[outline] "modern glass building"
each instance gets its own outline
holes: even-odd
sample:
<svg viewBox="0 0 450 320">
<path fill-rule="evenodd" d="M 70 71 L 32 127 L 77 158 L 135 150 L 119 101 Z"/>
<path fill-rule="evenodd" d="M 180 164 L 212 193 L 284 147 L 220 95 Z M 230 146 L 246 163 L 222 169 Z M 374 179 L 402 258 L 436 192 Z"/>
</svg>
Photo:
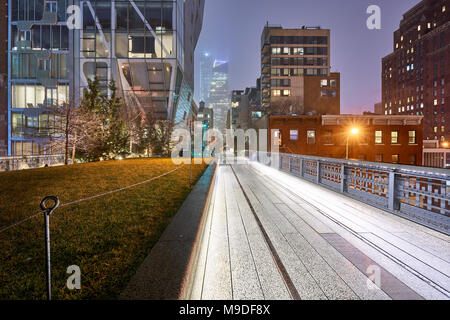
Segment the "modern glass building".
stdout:
<svg viewBox="0 0 450 320">
<path fill-rule="evenodd" d="M 69 35 L 66 23 L 66 13 L 67 1 L 19 0 L 9 0 L 8 5 L 8 124 L 8 155 L 26 155 L 60 153 L 60 150 L 54 150 L 50 147 L 52 139 L 59 139 L 51 131 L 58 120 L 55 116 L 54 110 L 69 101 Z"/>
<path fill-rule="evenodd" d="M 8 81 L 9 89 L 8 109 L 11 114 L 9 128 L 10 155 L 54 153 L 58 150 L 48 150 L 46 146 L 49 138 L 44 129 L 50 127 L 55 120 L 46 116 L 48 107 L 57 107 L 64 103 L 78 104 L 89 79 L 98 78 L 104 94 L 108 94 L 108 83 L 114 80 L 127 108 L 133 108 L 146 113 L 152 113 L 157 119 L 174 121 L 175 126 L 184 126 L 191 111 L 194 86 L 194 52 L 203 23 L 204 0 L 185 0 L 165 1 L 143 0 L 60 0 L 56 1 L 42 0 L 9 0 L 10 19 L 9 24 L 10 43 L 9 54 L 10 69 Z M 67 9 L 72 4 L 79 8 L 81 28 L 69 29 L 67 25 Z"/>
<path fill-rule="evenodd" d="M 228 62 L 224 61 L 215 60 L 212 72 L 210 88 L 209 93 L 209 97 L 207 100 L 207 107 L 214 109 L 214 128 L 224 131 L 226 130 L 227 119 L 228 111 L 231 107 L 231 98 L 229 88 L 229 83 Z"/>
<path fill-rule="evenodd" d="M 198 97 L 198 101 L 206 102 L 209 97 L 211 85 L 212 72 L 214 63 L 214 59 L 212 55 L 208 53 L 202 53 L 200 60 L 200 87 L 198 93 L 199 93 Z"/>
</svg>

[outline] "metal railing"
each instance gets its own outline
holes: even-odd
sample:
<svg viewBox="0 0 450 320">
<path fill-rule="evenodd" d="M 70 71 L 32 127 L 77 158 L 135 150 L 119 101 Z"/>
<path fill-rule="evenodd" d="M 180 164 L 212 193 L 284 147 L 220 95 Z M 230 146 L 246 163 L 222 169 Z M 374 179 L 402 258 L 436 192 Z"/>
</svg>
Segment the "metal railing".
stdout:
<svg viewBox="0 0 450 320">
<path fill-rule="evenodd" d="M 0 172 L 5 171 L 10 171 L 26 169 L 37 168 L 48 166 L 64 165 L 65 155 L 43 155 L 41 156 L 22 156 L 4 157 L 0 157 Z"/>
<path fill-rule="evenodd" d="M 444 169 L 358 161 L 325 158 L 288 154 L 275 154 L 258 153 L 258 159 L 254 156 L 251 161 L 260 161 L 267 158 L 265 165 L 276 166 L 280 170 L 336 191 L 363 202 L 427 226 L 443 233 L 450 234 L 450 170 Z"/>
</svg>

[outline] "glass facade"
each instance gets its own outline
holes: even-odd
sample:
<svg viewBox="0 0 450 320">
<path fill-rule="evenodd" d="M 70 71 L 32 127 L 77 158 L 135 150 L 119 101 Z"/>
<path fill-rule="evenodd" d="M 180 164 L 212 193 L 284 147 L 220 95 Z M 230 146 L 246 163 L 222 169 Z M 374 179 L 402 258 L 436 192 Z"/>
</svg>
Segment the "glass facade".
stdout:
<svg viewBox="0 0 450 320">
<path fill-rule="evenodd" d="M 62 152 L 48 142 L 54 139 L 59 139 L 58 134 L 52 129 L 61 121 L 55 114 L 55 109 L 69 102 L 69 33 L 66 24 L 66 9 L 70 0 L 47 1 L 41 0 L 11 0 L 8 7 L 10 20 L 8 31 L 10 36 L 8 58 L 10 67 L 8 77 L 9 144 L 9 154 L 14 156 L 48 154 Z"/>
<path fill-rule="evenodd" d="M 127 107 L 150 113 L 159 120 L 173 120 L 176 127 L 186 124 L 184 112 L 190 113 L 193 85 L 185 81 L 184 66 L 185 54 L 184 50 L 185 26 L 184 15 L 185 5 L 201 5 L 196 1 L 184 1 L 116 0 L 111 7 L 111 1 L 96 0 L 98 1 L 84 1 L 82 12 L 83 18 L 83 28 L 75 38 L 79 39 L 80 54 L 75 59 L 79 66 L 79 78 L 80 96 L 88 83 L 88 79 L 98 78 L 103 90 L 107 95 L 107 84 L 114 79 Z"/>
<path fill-rule="evenodd" d="M 49 137 L 45 135 L 56 121 L 49 111 L 71 101 L 72 95 L 76 106 L 79 102 L 90 78 L 98 77 L 103 94 L 108 95 L 108 83 L 114 80 L 127 108 L 135 108 L 142 112 L 151 113 L 159 120 L 173 120 L 176 127 L 186 125 L 185 113 L 190 114 L 193 94 L 193 85 L 186 80 L 185 69 L 185 52 L 184 41 L 198 36 L 202 26 L 186 26 L 184 17 L 186 8 L 198 15 L 203 15 L 204 1 L 182 0 L 169 1 L 141 0 L 82 0 L 9 0 L 9 58 L 10 67 L 8 82 L 9 95 L 8 106 L 10 122 L 9 129 L 9 154 L 14 155 L 43 154 L 61 152 L 48 147 Z M 68 30 L 66 9 L 71 5 L 79 6 L 82 24 L 80 29 Z M 196 24 L 201 24 L 203 19 L 198 19 Z"/>
</svg>

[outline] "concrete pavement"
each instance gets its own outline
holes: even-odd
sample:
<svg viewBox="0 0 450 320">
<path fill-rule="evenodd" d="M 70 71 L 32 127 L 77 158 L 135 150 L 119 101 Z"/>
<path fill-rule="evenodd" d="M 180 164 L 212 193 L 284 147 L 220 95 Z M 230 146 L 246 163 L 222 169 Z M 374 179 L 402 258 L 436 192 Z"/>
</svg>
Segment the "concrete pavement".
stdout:
<svg viewBox="0 0 450 320">
<path fill-rule="evenodd" d="M 217 178 L 212 197 L 212 204 L 207 212 L 205 232 L 203 236 L 194 281 L 191 299 L 256 299 L 331 299 L 335 300 L 366 299 L 450 299 L 450 238 L 427 228 L 274 169 L 255 163 L 243 165 L 222 165 L 218 167 Z"/>
</svg>

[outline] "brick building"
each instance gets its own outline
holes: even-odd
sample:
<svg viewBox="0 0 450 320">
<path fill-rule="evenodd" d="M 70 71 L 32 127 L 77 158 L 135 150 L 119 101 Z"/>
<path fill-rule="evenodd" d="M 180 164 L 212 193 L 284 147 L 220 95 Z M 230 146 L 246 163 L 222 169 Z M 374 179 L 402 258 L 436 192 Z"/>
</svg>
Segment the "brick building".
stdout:
<svg viewBox="0 0 450 320">
<path fill-rule="evenodd" d="M 424 140 L 438 140 L 442 143 L 450 140 L 450 15 L 450 0 L 423 0 L 403 15 L 399 28 L 394 33 L 394 52 L 382 59 L 382 94 L 383 114 L 390 115 L 424 115 Z"/>
<path fill-rule="evenodd" d="M 8 121 L 7 94 L 8 80 L 7 82 L 8 75 L 7 54 L 8 32 L 8 18 L 7 14 L 8 10 L 8 1 L 4 2 L 0 4 L 0 156 L 6 156 L 8 152 Z"/>
<path fill-rule="evenodd" d="M 333 115 L 325 115 L 323 116 L 271 116 L 269 120 L 270 135 L 272 130 L 279 130 L 279 134 L 275 138 L 281 147 L 279 152 L 333 158 L 346 158 L 348 138 L 348 158 L 368 161 L 418 165 L 422 165 L 422 116 L 344 115 L 339 116 Z"/>
<path fill-rule="evenodd" d="M 267 25 L 263 30 L 261 42 L 261 74 L 262 110 L 265 115 L 293 115 L 340 114 L 340 73 L 331 73 L 330 62 L 330 30 L 317 27 L 312 28 L 306 27 L 295 29 L 285 29 L 280 26 L 273 26 Z"/>
</svg>

